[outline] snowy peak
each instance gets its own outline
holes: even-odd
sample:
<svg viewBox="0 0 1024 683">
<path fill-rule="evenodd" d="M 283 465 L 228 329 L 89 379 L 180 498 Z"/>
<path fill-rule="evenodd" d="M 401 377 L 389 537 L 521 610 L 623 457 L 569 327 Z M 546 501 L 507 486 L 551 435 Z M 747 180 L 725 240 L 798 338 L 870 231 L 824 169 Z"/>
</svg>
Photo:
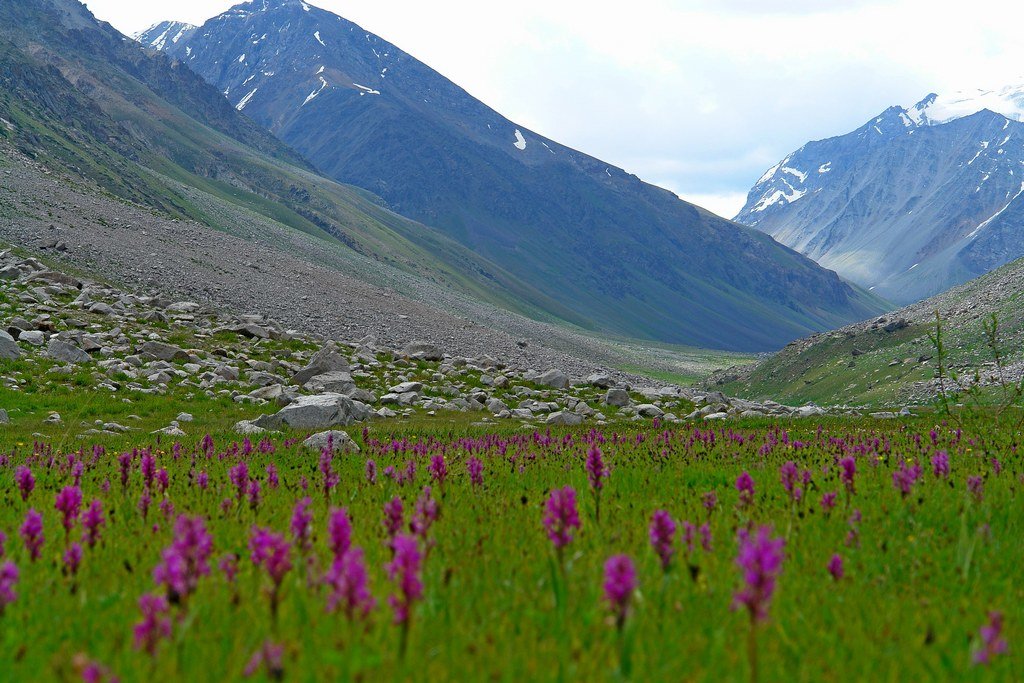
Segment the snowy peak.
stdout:
<svg viewBox="0 0 1024 683">
<path fill-rule="evenodd" d="M 176 44 L 191 37 L 198 27 L 184 22 L 174 21 L 163 21 L 133 36 L 135 40 L 150 48 L 161 51 L 165 50 L 169 44 Z"/>
<path fill-rule="evenodd" d="M 955 92 L 947 95 L 932 93 L 906 110 L 907 116 L 917 125 L 940 125 L 975 114 L 983 110 L 988 110 L 1015 121 L 1024 121 L 1024 85 L 1013 85 L 997 90 L 986 90 L 980 89 Z"/>
</svg>

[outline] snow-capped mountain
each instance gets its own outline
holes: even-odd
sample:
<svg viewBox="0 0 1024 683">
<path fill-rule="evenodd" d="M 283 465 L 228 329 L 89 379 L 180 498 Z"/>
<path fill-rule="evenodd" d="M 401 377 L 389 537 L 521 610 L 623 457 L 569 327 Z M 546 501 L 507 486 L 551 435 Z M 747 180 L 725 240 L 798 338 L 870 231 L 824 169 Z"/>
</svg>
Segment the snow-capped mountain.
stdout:
<svg viewBox="0 0 1024 683">
<path fill-rule="evenodd" d="M 233 8 L 196 29 L 165 23 L 143 33 L 138 39 L 185 64 L 223 92 L 233 106 L 292 146 L 328 176 L 375 193 L 397 212 L 434 227 L 538 289 L 596 329 L 623 335 L 722 348 L 771 349 L 799 336 L 881 311 L 882 303 L 763 234 L 712 215 L 601 160 L 570 149 L 502 116 L 414 57 L 347 20 L 299 0 L 255 0 Z"/>
<path fill-rule="evenodd" d="M 890 300 L 905 304 L 933 295 L 1024 255 L 1024 85 L 993 91 L 976 90 L 944 96 L 933 93 L 908 108 L 893 106 L 850 134 L 808 143 L 768 170 L 753 187 L 736 221 L 752 226 Z"/>
</svg>

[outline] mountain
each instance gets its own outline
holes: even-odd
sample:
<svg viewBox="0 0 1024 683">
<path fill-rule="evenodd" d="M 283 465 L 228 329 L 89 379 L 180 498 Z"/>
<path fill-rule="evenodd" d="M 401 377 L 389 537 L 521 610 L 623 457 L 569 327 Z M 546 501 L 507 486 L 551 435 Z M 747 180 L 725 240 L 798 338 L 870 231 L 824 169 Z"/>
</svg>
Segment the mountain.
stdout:
<svg viewBox="0 0 1024 683">
<path fill-rule="evenodd" d="M 227 96 L 232 105 L 294 148 L 329 177 L 379 194 L 393 210 L 434 227 L 576 313 L 594 329 L 634 337 L 728 349 L 759 350 L 775 348 L 800 335 L 869 316 L 885 305 L 759 232 L 730 223 L 606 163 L 559 144 L 506 119 L 415 58 L 345 19 L 298 0 L 258 0 L 237 6 L 197 28 L 164 22 L 137 37 L 190 67 Z"/>
<path fill-rule="evenodd" d="M 966 388 L 976 375 L 991 389 L 997 375 L 985 326 L 994 314 L 998 321 L 998 346 L 1002 355 L 1003 379 L 1014 384 L 1024 378 L 1024 308 L 1020 305 L 1024 292 L 1024 259 L 1018 259 L 978 278 L 876 319 L 796 341 L 752 367 L 734 368 L 717 374 L 709 385 L 749 399 L 769 398 L 798 406 L 810 401 L 823 405 L 849 405 L 897 407 L 932 403 L 940 389 L 936 376 L 936 351 L 929 337 L 935 330 L 935 312 L 941 314 L 947 367 L 952 368 Z"/>
<path fill-rule="evenodd" d="M 909 303 L 938 293 L 1024 255 L 1024 90 L 1023 86 L 942 96 L 933 93 L 909 108 L 894 106 L 849 134 L 808 143 L 768 170 L 753 187 L 735 220 L 763 231 L 845 277 L 894 302 Z"/>
<path fill-rule="evenodd" d="M 190 70 L 162 55 L 149 53 L 105 23 L 99 22 L 76 0 L 6 0 L 0 4 L 0 139 L 55 173 L 106 194 L 152 208 L 171 217 L 193 220 L 220 231 L 246 213 L 312 236 L 377 265 L 375 269 L 396 269 L 483 301 L 536 317 L 585 324 L 584 320 L 532 287 L 437 231 L 393 213 L 368 192 L 321 177 L 300 155 L 235 109 L 222 95 Z"/>
</svg>

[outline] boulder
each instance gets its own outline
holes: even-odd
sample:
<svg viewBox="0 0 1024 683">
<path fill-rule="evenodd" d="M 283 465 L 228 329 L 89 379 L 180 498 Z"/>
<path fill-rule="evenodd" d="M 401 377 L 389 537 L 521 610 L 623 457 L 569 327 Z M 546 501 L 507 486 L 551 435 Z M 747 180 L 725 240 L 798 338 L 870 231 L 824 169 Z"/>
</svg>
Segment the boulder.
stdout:
<svg viewBox="0 0 1024 683">
<path fill-rule="evenodd" d="M 0 358 L 10 360 L 14 360 L 20 357 L 21 351 L 13 337 L 8 332 L 0 330 Z"/>
<path fill-rule="evenodd" d="M 351 438 L 346 432 L 338 430 L 331 430 L 314 434 L 304 440 L 303 445 L 308 449 L 319 452 L 328 447 L 329 440 L 334 452 L 351 453 L 356 453 L 360 452 L 360 447 Z"/>
<path fill-rule="evenodd" d="M 47 353 L 50 357 L 62 362 L 71 363 L 83 363 L 88 362 L 92 359 L 84 350 L 74 344 L 63 340 L 57 337 L 52 337 L 49 342 L 47 348 Z"/>
<path fill-rule="evenodd" d="M 598 388 L 609 389 L 615 385 L 615 381 L 608 375 L 601 373 L 596 373 L 588 376 L 586 381 L 590 385 Z"/>
<path fill-rule="evenodd" d="M 661 418 L 665 413 L 657 406 L 653 404 L 642 404 L 637 407 L 637 414 L 643 417 L 650 418 Z"/>
<path fill-rule="evenodd" d="M 347 372 L 351 369 L 348 362 L 333 346 L 325 346 L 313 355 L 309 364 L 293 375 L 292 381 L 300 386 L 305 385 L 311 378 L 330 372 L 340 371 Z"/>
<path fill-rule="evenodd" d="M 309 379 L 305 384 L 305 388 L 316 393 L 339 393 L 348 394 L 354 389 L 355 384 L 350 373 L 346 371 L 337 370 L 317 375 Z"/>
<path fill-rule="evenodd" d="M 404 347 L 402 355 L 414 360 L 437 361 L 443 360 L 444 355 L 439 346 L 427 342 L 415 341 Z"/>
<path fill-rule="evenodd" d="M 295 429 L 325 429 L 337 426 L 347 426 L 355 422 L 367 419 L 371 412 L 366 405 L 341 394 L 333 393 L 301 396 L 274 415 L 263 415 L 253 423 L 265 429 L 277 429 L 285 426 Z"/>
<path fill-rule="evenodd" d="M 607 392 L 604 398 L 604 403 L 611 406 L 622 407 L 628 406 L 630 402 L 630 398 L 628 392 L 620 388 L 610 388 Z"/>
<path fill-rule="evenodd" d="M 571 426 L 576 426 L 582 424 L 584 417 L 578 414 L 566 411 L 559 411 L 549 414 L 546 420 L 546 424 L 550 425 Z"/>
<path fill-rule="evenodd" d="M 421 382 L 409 381 L 394 386 L 389 389 L 389 393 L 403 394 L 410 393 L 419 393 L 423 391 L 424 386 Z"/>
<path fill-rule="evenodd" d="M 153 341 L 146 341 L 138 350 L 140 354 L 147 355 L 157 359 L 170 362 L 176 360 L 189 360 L 190 356 L 187 352 L 179 347 L 161 342 Z"/>
<path fill-rule="evenodd" d="M 264 433 L 268 430 L 258 426 L 253 421 L 244 420 L 237 422 L 232 429 L 239 434 L 244 435 L 252 435 Z"/>
<path fill-rule="evenodd" d="M 537 377 L 535 381 L 541 385 L 557 389 L 566 389 L 569 385 L 569 379 L 565 373 L 556 369 L 550 369 Z"/>
<path fill-rule="evenodd" d="M 251 323 L 245 323 L 228 328 L 228 330 L 242 336 L 250 338 L 266 339 L 270 338 L 270 332 L 266 329 L 258 325 Z"/>
</svg>

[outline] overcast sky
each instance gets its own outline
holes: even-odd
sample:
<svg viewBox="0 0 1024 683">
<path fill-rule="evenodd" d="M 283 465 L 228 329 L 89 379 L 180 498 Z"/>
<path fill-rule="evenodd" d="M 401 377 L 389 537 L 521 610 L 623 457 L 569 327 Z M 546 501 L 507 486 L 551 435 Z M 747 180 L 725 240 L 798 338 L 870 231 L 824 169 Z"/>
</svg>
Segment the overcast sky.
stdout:
<svg viewBox="0 0 1024 683">
<path fill-rule="evenodd" d="M 740 209 L 747 191 L 765 169 L 808 140 L 849 132 L 892 104 L 910 105 L 930 92 L 994 86 L 1024 81 L 1024 3 L 981 0 L 941 3 L 912 0 L 635 0 L 601 4 L 588 0 L 525 0 L 501 4 L 475 0 L 315 0 L 311 3 L 346 17 L 427 63 L 512 120 L 560 142 L 611 162 L 729 218 Z M 171 4 L 134 0 L 88 0 L 91 11 L 126 33 L 135 33 L 164 18 L 198 23 L 234 5 L 230 0 L 177 0 Z"/>
</svg>

